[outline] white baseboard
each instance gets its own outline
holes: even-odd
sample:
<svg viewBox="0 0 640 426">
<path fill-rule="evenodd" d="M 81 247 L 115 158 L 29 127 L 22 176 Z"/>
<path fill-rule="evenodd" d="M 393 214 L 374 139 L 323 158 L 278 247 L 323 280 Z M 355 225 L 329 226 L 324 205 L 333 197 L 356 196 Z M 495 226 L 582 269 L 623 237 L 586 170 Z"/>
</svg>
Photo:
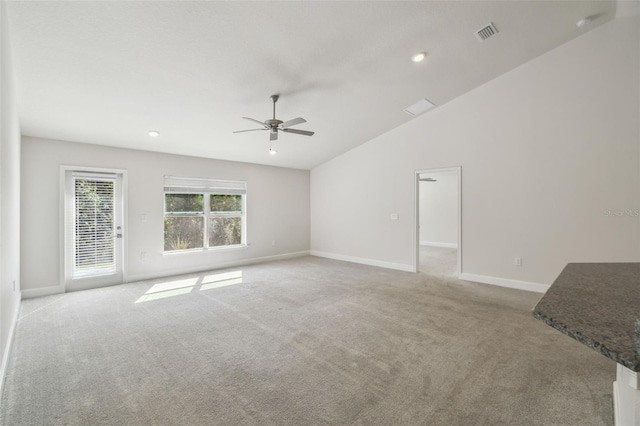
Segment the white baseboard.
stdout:
<svg viewBox="0 0 640 426">
<path fill-rule="evenodd" d="M 22 293 L 22 299 L 27 299 L 31 298 L 47 296 L 55 294 L 59 294 L 64 292 L 63 286 L 49 286 L 47 287 L 42 287 L 31 289 L 26 289 L 22 290 L 21 295 Z"/>
<path fill-rule="evenodd" d="M 404 271 L 409 272 L 416 272 L 413 265 L 402 264 L 382 261 L 371 259 L 362 258 L 343 255 L 312 250 L 311 250 L 310 254 L 314 256 L 350 262 L 391 269 Z"/>
<path fill-rule="evenodd" d="M 452 248 L 458 248 L 458 247 L 457 243 L 434 242 L 430 241 L 420 241 L 420 245 L 427 246 L 435 247 Z"/>
<path fill-rule="evenodd" d="M 179 275 L 193 273 L 197 273 L 219 269 L 262 263 L 299 257 L 310 256 L 310 251 L 301 251 L 299 252 L 295 252 L 269 256 L 232 261 L 206 264 L 206 267 L 195 268 L 181 268 L 141 274 L 128 274 L 127 282 L 134 282 L 176 275 Z"/>
<path fill-rule="evenodd" d="M 4 386 L 7 370 L 9 358 L 11 352 L 14 334 L 17 323 L 20 307 L 21 294 L 18 298 L 18 302 L 14 312 L 7 339 L 6 347 L 2 356 L 2 360 L 0 366 L 0 395 L 2 395 L 2 391 Z"/>
<path fill-rule="evenodd" d="M 460 273 L 460 279 L 463 280 L 481 283 L 522 290 L 540 293 L 544 293 L 548 290 L 550 286 L 545 284 L 536 283 L 503 278 L 466 273 Z"/>
</svg>

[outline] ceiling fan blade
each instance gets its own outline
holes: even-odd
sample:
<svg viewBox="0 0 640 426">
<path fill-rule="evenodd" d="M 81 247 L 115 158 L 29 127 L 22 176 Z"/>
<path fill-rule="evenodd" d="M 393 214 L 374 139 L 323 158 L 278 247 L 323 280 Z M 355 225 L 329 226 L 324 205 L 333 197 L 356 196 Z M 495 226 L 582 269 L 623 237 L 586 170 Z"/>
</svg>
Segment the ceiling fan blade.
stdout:
<svg viewBox="0 0 640 426">
<path fill-rule="evenodd" d="M 265 123 L 255 119 L 248 117 L 241 117 L 244 119 L 252 121 L 259 124 L 267 129 L 268 127 Z"/>
<path fill-rule="evenodd" d="M 278 139 L 278 134 L 276 130 L 276 132 L 272 131 L 271 133 L 270 131 L 270 141 L 274 141 Z"/>
<path fill-rule="evenodd" d="M 303 130 L 294 129 L 290 129 L 284 128 L 285 129 L 280 129 L 285 132 L 303 135 L 307 136 L 311 136 L 314 135 L 315 132 Z"/>
<path fill-rule="evenodd" d="M 266 128 L 263 128 L 259 129 L 252 129 L 242 130 L 234 131 L 231 133 L 238 133 L 254 131 L 262 131 L 267 130 Z"/>
<path fill-rule="evenodd" d="M 282 128 L 280 129 L 290 127 L 295 125 L 304 123 L 307 121 L 306 120 L 300 117 L 293 119 L 280 124 L 280 126 L 278 127 Z"/>
</svg>

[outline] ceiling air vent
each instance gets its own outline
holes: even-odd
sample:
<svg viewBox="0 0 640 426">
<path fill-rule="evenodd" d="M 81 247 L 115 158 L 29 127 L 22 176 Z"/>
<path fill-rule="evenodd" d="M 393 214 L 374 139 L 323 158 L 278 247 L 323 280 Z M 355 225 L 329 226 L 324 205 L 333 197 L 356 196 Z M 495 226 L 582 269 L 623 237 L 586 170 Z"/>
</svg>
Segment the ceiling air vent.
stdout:
<svg viewBox="0 0 640 426">
<path fill-rule="evenodd" d="M 476 37 L 481 41 L 483 41 L 494 35 L 498 32 L 496 28 L 493 23 L 489 23 L 475 33 Z"/>
<path fill-rule="evenodd" d="M 403 110 L 411 116 L 417 116 L 424 113 L 436 105 L 425 99 L 421 99 L 421 100 Z"/>
</svg>

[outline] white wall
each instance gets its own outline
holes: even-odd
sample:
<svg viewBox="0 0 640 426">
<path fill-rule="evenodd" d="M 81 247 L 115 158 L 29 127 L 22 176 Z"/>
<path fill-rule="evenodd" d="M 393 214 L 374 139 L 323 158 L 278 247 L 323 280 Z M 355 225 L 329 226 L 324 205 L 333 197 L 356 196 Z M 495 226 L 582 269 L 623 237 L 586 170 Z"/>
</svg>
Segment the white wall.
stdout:
<svg viewBox="0 0 640 426">
<path fill-rule="evenodd" d="M 0 9 L 0 120 L 0 360 L 0 394 L 2 387 L 11 340 L 20 301 L 20 244 L 19 235 L 20 213 L 20 134 L 15 95 L 11 52 L 9 43 L 5 2 L 0 2 Z"/>
<path fill-rule="evenodd" d="M 59 174 L 61 165 L 81 166 L 126 169 L 128 173 L 128 217 L 127 236 L 128 254 L 125 259 L 128 266 L 129 281 L 184 272 L 204 270 L 235 263 L 242 263 L 261 258 L 308 252 L 310 244 L 309 219 L 309 171 L 298 170 L 125 149 L 24 137 L 22 151 L 22 286 L 25 296 L 42 295 L 40 288 L 59 285 L 60 263 L 60 203 Z M 215 250 L 204 252 L 163 255 L 163 175 L 243 180 L 247 182 L 247 233 L 249 246 L 245 249 Z M 141 260 L 141 252 L 147 252 L 147 260 Z M 142 215 L 148 216 L 146 222 L 141 221 Z"/>
<path fill-rule="evenodd" d="M 609 217 L 607 211 L 640 210 L 639 75 L 639 17 L 617 19 L 597 28 L 396 129 L 378 137 L 312 170 L 311 177 L 311 253 L 326 253 L 347 258 L 371 260 L 407 268 L 414 264 L 414 171 L 453 166 L 462 166 L 462 267 L 464 273 L 550 285 L 567 262 L 640 261 L 640 218 L 631 214 Z M 515 255 L 524 259 L 521 268 L 513 265 Z M 399 213 L 399 220 L 390 221 L 390 213 Z"/>
<path fill-rule="evenodd" d="M 435 182 L 419 181 L 419 206 L 420 244 L 456 248 L 458 241 L 458 183 L 457 174 L 447 173 L 435 173 L 431 174 L 421 174 L 420 176 L 435 179 Z"/>
</svg>

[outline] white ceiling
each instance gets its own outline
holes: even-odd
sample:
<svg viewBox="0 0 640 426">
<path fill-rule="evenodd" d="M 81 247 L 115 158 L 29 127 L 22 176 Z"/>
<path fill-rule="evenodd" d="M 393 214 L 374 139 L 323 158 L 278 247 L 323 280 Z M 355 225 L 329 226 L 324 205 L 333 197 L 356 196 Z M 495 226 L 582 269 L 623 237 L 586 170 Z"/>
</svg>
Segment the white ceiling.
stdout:
<svg viewBox="0 0 640 426">
<path fill-rule="evenodd" d="M 412 119 L 402 110 L 424 97 L 439 106 L 527 61 L 615 17 L 615 1 L 559 1 L 285 2 L 238 2 L 20 1 L 8 3 L 8 11 L 16 74 L 21 127 L 24 135 L 180 154 L 309 169 Z M 271 117 L 270 94 L 281 94 L 277 114 L 282 121 L 301 116 L 309 122 L 296 127 L 317 132 L 313 137 L 285 134 L 273 146 L 280 154 L 269 156 L 268 132 L 230 133 L 234 130 L 254 128 L 242 115 L 264 120 Z M 485 42 L 477 41 L 474 32 L 492 21 L 500 32 Z M 427 51 L 427 60 L 417 65 L 409 59 L 417 51 Z M 586 16 L 595 16 L 591 25 L 579 29 L 575 22 Z M 149 129 L 159 129 L 161 137 L 153 139 L 146 135 Z"/>
</svg>

